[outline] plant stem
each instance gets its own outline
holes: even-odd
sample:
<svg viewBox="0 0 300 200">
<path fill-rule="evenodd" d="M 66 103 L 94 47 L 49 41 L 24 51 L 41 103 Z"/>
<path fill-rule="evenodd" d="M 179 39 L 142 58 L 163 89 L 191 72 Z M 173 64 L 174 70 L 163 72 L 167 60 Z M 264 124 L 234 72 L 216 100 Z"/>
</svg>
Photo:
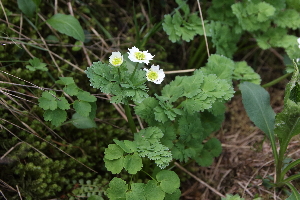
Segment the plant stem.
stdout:
<svg viewBox="0 0 300 200">
<path fill-rule="evenodd" d="M 263 85 L 261 86 L 264 88 L 266 88 L 272 86 L 276 84 L 282 80 L 286 78 L 292 74 L 293 73 L 288 73 L 270 82 Z"/>
<path fill-rule="evenodd" d="M 127 117 L 129 125 L 130 128 L 132 133 L 136 133 L 137 132 L 136 127 L 133 120 L 131 113 L 130 108 L 128 103 L 125 103 L 125 113 Z"/>
<path fill-rule="evenodd" d="M 133 78 L 138 67 L 139 62 L 138 64 L 137 62 L 134 70 L 130 78 L 131 81 L 132 79 Z"/>
<path fill-rule="evenodd" d="M 121 84 L 121 77 L 120 68 L 118 68 L 119 81 Z"/>
<path fill-rule="evenodd" d="M 291 169 L 299 164 L 300 164 L 300 159 L 298 159 L 294 161 L 284 168 L 281 173 L 282 173 L 282 177 Z"/>
</svg>

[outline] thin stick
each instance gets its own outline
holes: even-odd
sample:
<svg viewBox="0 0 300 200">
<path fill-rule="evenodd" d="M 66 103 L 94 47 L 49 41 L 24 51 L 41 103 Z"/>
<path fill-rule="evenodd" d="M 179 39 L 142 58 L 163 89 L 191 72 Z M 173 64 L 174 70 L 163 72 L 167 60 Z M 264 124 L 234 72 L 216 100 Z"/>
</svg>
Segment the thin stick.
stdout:
<svg viewBox="0 0 300 200">
<path fill-rule="evenodd" d="M 0 191 L 0 192 L 4 198 L 6 200 L 7 200 L 7 199 L 4 194 L 3 194 L 1 190 Z"/>
<path fill-rule="evenodd" d="M 19 145 L 23 143 L 23 141 L 21 142 L 19 142 L 14 146 L 7 151 L 0 159 L 0 160 L 4 159 L 6 155 L 7 155 L 15 148 Z"/>
<path fill-rule="evenodd" d="M 206 46 L 207 51 L 208 55 L 209 58 L 210 56 L 209 49 L 207 40 L 206 31 L 203 18 L 200 4 L 199 0 L 197 0 L 198 6 L 200 12 L 200 16 L 202 24 L 204 35 Z"/>
<path fill-rule="evenodd" d="M 170 74 L 183 73 L 192 72 L 196 70 L 194 69 L 189 69 L 185 70 L 181 70 L 167 71 L 163 72 L 166 74 Z"/>
<path fill-rule="evenodd" d="M 16 186 L 18 193 L 19 196 L 21 200 L 22 200 L 22 198 L 17 184 Z"/>
<path fill-rule="evenodd" d="M 180 165 L 176 162 L 174 162 L 175 165 L 183 171 L 192 177 L 199 182 L 204 185 L 213 192 L 221 197 L 225 198 L 225 196 L 209 185 L 203 181 L 187 170 Z"/>
</svg>

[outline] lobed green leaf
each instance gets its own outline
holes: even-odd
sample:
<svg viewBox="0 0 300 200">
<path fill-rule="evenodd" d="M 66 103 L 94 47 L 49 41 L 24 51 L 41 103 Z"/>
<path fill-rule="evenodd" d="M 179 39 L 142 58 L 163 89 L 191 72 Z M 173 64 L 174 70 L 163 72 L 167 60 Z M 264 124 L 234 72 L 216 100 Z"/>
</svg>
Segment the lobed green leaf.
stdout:
<svg viewBox="0 0 300 200">
<path fill-rule="evenodd" d="M 110 200 L 115 200 L 126 199 L 126 191 L 128 190 L 128 186 L 124 180 L 115 177 L 115 178 L 112 179 L 109 184 L 109 187 L 106 192 L 107 192 L 107 195 Z"/>
<path fill-rule="evenodd" d="M 157 173 L 156 177 L 162 190 L 166 193 L 172 194 L 173 193 L 180 187 L 180 180 L 177 174 L 173 171 L 165 170 L 163 170 L 158 173 Z"/>
</svg>

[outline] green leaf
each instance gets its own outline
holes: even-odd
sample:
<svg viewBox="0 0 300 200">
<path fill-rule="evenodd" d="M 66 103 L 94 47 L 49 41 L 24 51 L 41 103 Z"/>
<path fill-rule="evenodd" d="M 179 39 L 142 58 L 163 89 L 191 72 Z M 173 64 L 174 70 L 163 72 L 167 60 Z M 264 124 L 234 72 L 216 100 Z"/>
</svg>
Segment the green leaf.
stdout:
<svg viewBox="0 0 300 200">
<path fill-rule="evenodd" d="M 231 7 L 233 12 L 236 16 L 240 24 L 244 30 L 250 31 L 254 31 L 259 30 L 263 31 L 267 30 L 270 25 L 271 20 L 269 19 L 274 16 L 276 9 L 271 5 L 265 2 L 261 2 L 255 3 L 251 1 L 247 1 L 242 3 L 241 2 L 233 4 Z"/>
<path fill-rule="evenodd" d="M 75 112 L 72 116 L 72 120 L 71 121 L 73 125 L 77 128 L 81 129 L 96 128 L 97 126 L 94 120 L 89 116 L 81 116 L 80 114 L 76 113 Z"/>
<path fill-rule="evenodd" d="M 163 137 L 163 133 L 162 132 L 159 128 L 155 127 L 149 127 L 147 128 L 142 130 L 134 135 L 134 141 L 137 147 L 137 150 L 139 154 L 139 156 L 143 157 L 147 156 L 150 160 L 154 160 L 157 165 L 161 168 L 166 168 L 164 167 L 168 166 L 172 159 L 172 155 L 170 151 L 169 152 L 169 148 L 161 144 L 159 139 Z"/>
<path fill-rule="evenodd" d="M 255 125 L 261 129 L 264 133 L 268 135 L 269 138 L 274 136 L 275 114 L 270 105 L 270 98 L 268 93 L 265 89 L 258 85 L 248 82 L 243 82 L 245 83 L 241 83 L 239 87 L 242 93 L 243 103 L 244 106 L 248 115 Z"/>
<path fill-rule="evenodd" d="M 225 199 L 223 196 L 221 199 L 222 200 L 244 200 L 244 198 L 241 198 L 238 194 L 234 195 L 234 196 L 230 194 L 226 194 L 226 195 Z"/>
<path fill-rule="evenodd" d="M 90 102 L 94 102 L 98 99 L 96 97 L 92 95 L 88 92 L 84 91 L 80 91 L 82 92 L 78 92 L 77 97 L 78 99 L 83 101 Z"/>
<path fill-rule="evenodd" d="M 174 171 L 163 170 L 156 174 L 157 181 L 161 184 L 160 185 L 161 189 L 166 193 L 172 194 L 174 192 L 180 187 L 180 180 L 178 176 Z"/>
<path fill-rule="evenodd" d="M 215 138 L 213 138 L 208 141 L 208 142 L 205 143 L 202 151 L 201 152 L 200 156 L 195 158 L 196 162 L 200 165 L 206 167 L 206 166 L 210 166 L 212 163 L 214 158 L 220 155 L 220 154 L 222 150 L 220 141 Z"/>
<path fill-rule="evenodd" d="M 136 147 L 134 142 L 128 140 L 120 141 L 116 139 L 113 139 L 114 142 L 119 146 L 127 153 L 132 153 L 136 151 L 137 151 L 137 147 Z"/>
<path fill-rule="evenodd" d="M 34 58 L 29 60 L 30 65 L 26 65 L 26 68 L 30 70 L 31 71 L 41 70 L 42 71 L 48 71 L 48 67 L 47 69 L 46 64 L 41 62 L 41 60 L 35 57 Z"/>
<path fill-rule="evenodd" d="M 254 68 L 249 67 L 245 61 L 240 61 L 242 62 L 236 62 L 233 74 L 233 79 L 238 80 L 239 80 L 242 82 L 250 82 L 255 84 L 259 84 L 261 83 L 261 79 L 259 75 L 260 74 L 255 73 L 253 69 Z"/>
<path fill-rule="evenodd" d="M 296 82 L 294 87 L 292 89 L 290 93 L 289 99 L 296 103 L 299 103 L 300 101 L 300 86 L 298 82 Z"/>
<path fill-rule="evenodd" d="M 181 195 L 181 193 L 180 189 L 176 189 L 175 192 L 171 193 L 173 194 L 168 194 L 168 192 L 165 196 L 165 199 L 163 200 L 179 200 Z"/>
<path fill-rule="evenodd" d="M 124 199 L 125 200 L 126 196 L 126 191 L 128 190 L 128 186 L 124 180 L 115 177 L 115 178 L 112 179 L 109 184 L 109 187 L 106 192 L 107 192 L 107 195 L 110 200 Z"/>
<path fill-rule="evenodd" d="M 131 190 L 126 193 L 126 199 L 129 200 L 146 200 L 146 198 L 144 192 L 145 184 L 143 183 L 133 183 L 130 185 L 131 189 Z"/>
<path fill-rule="evenodd" d="M 91 105 L 89 102 L 83 101 L 75 100 L 73 106 L 77 113 L 78 112 L 81 116 L 85 116 L 85 117 L 89 116 L 89 114 L 91 111 L 92 106 Z"/>
<path fill-rule="evenodd" d="M 145 195 L 147 199 L 148 200 L 163 200 L 165 196 L 165 192 L 162 191 L 161 187 L 159 187 L 157 181 L 153 180 L 152 180 L 148 181 L 148 182 L 145 187 Z"/>
<path fill-rule="evenodd" d="M 280 12 L 274 20 L 275 24 L 276 24 L 280 27 L 287 28 L 292 28 L 294 30 L 298 28 L 299 28 L 300 24 L 300 13 L 293 9 L 285 9 L 284 11 Z"/>
<path fill-rule="evenodd" d="M 118 159 L 122 157 L 123 157 L 124 152 L 118 145 L 114 144 L 109 144 L 107 149 L 106 147 L 104 154 L 105 154 L 105 158 L 109 160 L 113 160 Z"/>
<path fill-rule="evenodd" d="M 66 110 L 70 108 L 70 105 L 65 97 L 59 97 L 60 100 L 57 100 L 57 107 L 63 110 Z"/>
<path fill-rule="evenodd" d="M 176 33 L 176 29 L 175 29 L 173 24 L 171 15 L 169 14 L 164 16 L 164 21 L 162 25 L 163 26 L 163 30 L 167 33 L 168 36 L 169 34 L 169 39 L 174 43 L 180 39 L 180 35 L 179 37 Z"/>
<path fill-rule="evenodd" d="M 73 96 L 78 94 L 79 90 L 79 89 L 75 83 L 71 84 L 69 84 L 63 88 L 64 92 L 66 92 L 68 95 Z"/>
<path fill-rule="evenodd" d="M 26 15 L 31 18 L 32 17 L 34 16 L 34 12 L 36 11 L 36 4 L 31 0 L 19 0 L 17 1 L 19 9 Z"/>
<path fill-rule="evenodd" d="M 234 63 L 232 60 L 226 57 L 221 55 L 214 54 L 210 56 L 206 65 L 202 70 L 204 74 L 213 74 L 217 75 L 218 78 L 228 80 L 228 82 L 231 82 L 232 80 L 232 76 L 235 64 Z"/>
<path fill-rule="evenodd" d="M 59 77 L 60 80 L 59 80 L 55 82 L 59 84 L 66 85 L 75 84 L 73 77 Z"/>
<path fill-rule="evenodd" d="M 114 174 L 119 174 L 122 170 L 124 166 L 124 157 L 121 157 L 121 158 L 113 160 L 109 160 L 105 158 L 103 159 L 105 163 L 105 168 L 106 166 L 107 170 Z"/>
<path fill-rule="evenodd" d="M 57 13 L 59 14 L 56 14 L 46 21 L 52 26 L 52 27 L 61 33 L 65 34 L 83 42 L 84 42 L 85 38 L 84 32 L 78 20 L 74 17 L 70 15 L 68 15 Z"/>
<path fill-rule="evenodd" d="M 59 126 L 67 119 L 67 115 L 66 111 L 62 110 L 58 108 L 54 110 L 46 110 L 43 115 L 45 121 L 51 121 L 51 124 L 57 127 L 58 126 Z"/>
<path fill-rule="evenodd" d="M 95 195 L 93 195 L 91 196 L 86 200 L 104 200 L 102 196 Z"/>
<path fill-rule="evenodd" d="M 153 109 L 159 105 L 159 104 L 158 100 L 152 97 L 148 97 L 143 101 L 142 102 L 137 104 L 134 108 L 135 111 L 137 115 L 138 115 L 147 122 L 149 126 L 156 124 L 155 115 L 153 111 Z"/>
<path fill-rule="evenodd" d="M 291 183 L 287 183 L 287 184 L 290 188 L 292 190 L 292 194 L 285 200 L 300 200 L 300 194 L 297 190 Z"/>
<path fill-rule="evenodd" d="M 124 167 L 128 172 L 130 174 L 135 174 L 142 169 L 142 165 L 143 166 L 141 157 L 136 153 L 135 153 L 132 155 L 129 154 L 125 156 L 124 163 Z"/>
<path fill-rule="evenodd" d="M 39 103 L 39 106 L 45 110 L 55 110 L 57 107 L 57 101 L 59 101 L 55 98 L 55 94 L 56 95 L 54 91 L 51 91 L 47 92 L 49 91 L 45 92 L 47 91 L 43 92 L 41 97 L 38 99 Z"/>
</svg>

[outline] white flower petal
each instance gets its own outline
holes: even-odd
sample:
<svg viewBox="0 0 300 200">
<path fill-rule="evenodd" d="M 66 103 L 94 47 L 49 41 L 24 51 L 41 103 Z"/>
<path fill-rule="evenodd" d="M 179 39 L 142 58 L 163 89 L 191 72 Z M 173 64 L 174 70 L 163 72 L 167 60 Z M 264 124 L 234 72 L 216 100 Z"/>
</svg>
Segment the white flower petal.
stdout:
<svg viewBox="0 0 300 200">
<path fill-rule="evenodd" d="M 297 39 L 298 44 L 300 44 L 300 38 Z"/>
<path fill-rule="evenodd" d="M 152 65 L 150 69 L 148 70 L 149 69 L 144 69 L 146 72 L 146 76 L 147 80 L 153 82 L 157 84 L 160 84 L 164 79 L 165 75 L 162 69 L 159 69 L 159 66 Z"/>
<path fill-rule="evenodd" d="M 145 63 L 148 64 L 150 60 L 152 60 L 154 56 L 153 56 L 149 53 L 147 52 L 149 51 L 141 51 L 137 48 L 135 46 L 130 49 L 128 49 L 129 51 L 128 56 L 129 54 L 128 58 L 133 62 Z"/>
<path fill-rule="evenodd" d="M 112 54 L 109 58 L 110 65 L 111 64 L 114 66 L 120 66 L 123 62 L 123 57 L 120 52 L 112 52 Z"/>
</svg>

